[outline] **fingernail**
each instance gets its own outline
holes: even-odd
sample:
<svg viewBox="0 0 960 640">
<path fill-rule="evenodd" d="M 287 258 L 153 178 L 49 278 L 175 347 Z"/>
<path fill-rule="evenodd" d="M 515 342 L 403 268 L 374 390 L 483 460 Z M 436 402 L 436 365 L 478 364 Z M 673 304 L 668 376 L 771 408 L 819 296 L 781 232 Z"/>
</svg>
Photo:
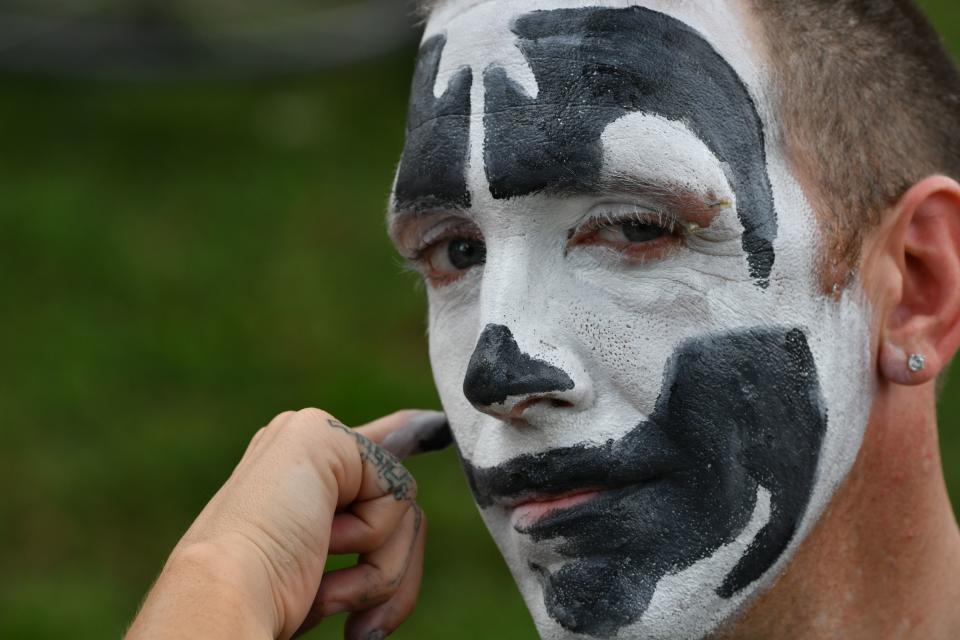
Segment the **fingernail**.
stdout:
<svg viewBox="0 0 960 640">
<path fill-rule="evenodd" d="M 384 631 L 377 629 L 367 632 L 363 640 L 383 640 L 388 636 Z"/>
</svg>

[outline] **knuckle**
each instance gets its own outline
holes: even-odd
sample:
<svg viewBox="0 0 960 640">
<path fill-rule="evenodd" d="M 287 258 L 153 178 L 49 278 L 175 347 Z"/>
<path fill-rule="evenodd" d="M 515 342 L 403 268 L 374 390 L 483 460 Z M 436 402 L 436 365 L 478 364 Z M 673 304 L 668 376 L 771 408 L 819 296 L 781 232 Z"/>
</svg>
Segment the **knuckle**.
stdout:
<svg viewBox="0 0 960 640">
<path fill-rule="evenodd" d="M 327 412 L 317 408 L 310 407 L 304 408 L 296 412 L 297 418 L 305 422 L 323 422 L 334 418 L 333 416 Z"/>
<path fill-rule="evenodd" d="M 250 441 L 250 447 L 254 447 L 258 442 L 260 442 L 268 431 L 268 427 L 265 426 L 260 428 L 255 432 Z"/>
<path fill-rule="evenodd" d="M 328 413 L 318 409 L 310 408 L 298 410 L 292 417 L 284 428 L 284 430 L 290 433 L 292 437 L 299 440 L 316 441 L 323 436 L 327 431 L 321 428 L 333 419 Z"/>
<path fill-rule="evenodd" d="M 416 480 L 412 474 L 411 475 L 408 470 L 406 473 L 407 477 L 408 487 L 405 497 L 405 499 L 414 504 L 418 494 L 418 485 Z"/>
<path fill-rule="evenodd" d="M 253 435 L 249 441 L 245 450 L 244 457 L 245 458 L 250 455 L 255 451 L 261 448 L 267 437 L 267 435 L 270 431 L 270 426 L 265 426 L 258 429 Z"/>
<path fill-rule="evenodd" d="M 269 431 L 277 431 L 295 415 L 295 411 L 285 411 L 278 414 L 264 427 L 260 429 L 255 437 L 259 437 L 261 433 Z"/>
<path fill-rule="evenodd" d="M 403 576 L 403 572 L 396 572 L 396 575 L 386 573 L 379 569 L 373 568 L 368 571 L 367 588 L 361 597 L 361 599 L 372 604 L 377 604 L 382 603 L 390 599 L 397 591 Z"/>
</svg>

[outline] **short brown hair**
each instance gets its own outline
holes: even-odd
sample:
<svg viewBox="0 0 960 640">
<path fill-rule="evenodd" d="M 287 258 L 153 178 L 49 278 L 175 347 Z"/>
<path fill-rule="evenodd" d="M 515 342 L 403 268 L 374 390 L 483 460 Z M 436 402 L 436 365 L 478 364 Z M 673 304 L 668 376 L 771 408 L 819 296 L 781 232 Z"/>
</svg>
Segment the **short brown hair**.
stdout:
<svg viewBox="0 0 960 640">
<path fill-rule="evenodd" d="M 781 129 L 776 132 L 816 209 L 830 246 L 823 248 L 821 271 L 825 290 L 845 284 L 857 263 L 864 236 L 915 181 L 936 173 L 960 178 L 960 75 L 934 29 L 912 0 L 745 0 L 761 22 L 774 72 L 775 102 Z M 417 0 L 418 12 L 424 17 L 445 0 Z"/>
<path fill-rule="evenodd" d="M 781 141 L 816 208 L 829 245 L 823 255 L 822 273 L 824 285 L 844 284 L 856 264 L 864 236 L 913 183 L 929 175 L 942 174 L 960 179 L 960 75 L 934 29 L 912 0 L 750 0 L 764 30 L 775 75 L 776 108 L 779 117 Z"/>
</svg>

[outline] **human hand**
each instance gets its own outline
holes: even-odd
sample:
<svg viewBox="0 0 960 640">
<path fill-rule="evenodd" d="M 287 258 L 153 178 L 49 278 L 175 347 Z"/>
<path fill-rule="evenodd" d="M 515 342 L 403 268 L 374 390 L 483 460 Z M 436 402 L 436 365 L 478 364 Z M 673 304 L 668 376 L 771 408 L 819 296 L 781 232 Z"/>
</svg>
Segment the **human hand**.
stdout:
<svg viewBox="0 0 960 640">
<path fill-rule="evenodd" d="M 255 435 L 237 467 L 178 543 L 128 634 L 128 640 L 147 638 L 289 638 L 302 633 L 333 613 L 350 612 L 345 631 L 346 638 L 381 638 L 393 631 L 412 612 L 421 580 L 425 521 L 415 501 L 416 483 L 397 458 L 375 442 L 383 442 L 404 454 L 450 442 L 443 413 L 402 411 L 352 431 L 324 412 L 311 409 L 281 414 Z M 359 553 L 358 565 L 324 574 L 327 554 Z"/>
</svg>

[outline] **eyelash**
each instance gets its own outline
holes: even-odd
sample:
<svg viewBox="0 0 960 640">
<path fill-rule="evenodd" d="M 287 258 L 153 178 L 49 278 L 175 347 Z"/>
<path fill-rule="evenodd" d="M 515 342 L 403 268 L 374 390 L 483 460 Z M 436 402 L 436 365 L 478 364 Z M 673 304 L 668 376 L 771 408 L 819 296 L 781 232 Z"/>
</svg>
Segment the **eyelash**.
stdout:
<svg viewBox="0 0 960 640">
<path fill-rule="evenodd" d="M 634 264 L 638 264 L 661 258 L 678 246 L 687 230 L 675 215 L 669 212 L 635 207 L 621 211 L 609 211 L 593 215 L 579 224 L 569 232 L 565 252 L 578 245 L 602 244 L 589 241 L 603 232 L 633 223 L 643 227 L 655 227 L 663 230 L 663 235 L 648 241 L 627 241 L 619 250 L 605 244 L 606 249 L 616 251 L 623 259 Z M 433 288 L 440 288 L 461 279 L 472 267 L 453 273 L 441 273 L 432 265 L 431 255 L 442 247 L 459 240 L 484 245 L 483 237 L 475 227 L 461 225 L 451 226 L 440 231 L 436 236 L 424 241 L 405 257 Z"/>
<path fill-rule="evenodd" d="M 612 227 L 631 222 L 660 227 L 668 233 L 672 234 L 677 232 L 681 227 L 679 220 L 674 214 L 665 211 L 648 209 L 637 207 L 631 211 L 617 212 L 605 212 L 598 215 L 594 215 L 578 225 L 570 234 L 571 238 L 576 237 L 586 228 L 591 226 L 595 229 Z"/>
<path fill-rule="evenodd" d="M 635 265 L 662 259 L 682 244 L 685 234 L 691 229 L 684 226 L 676 216 L 670 212 L 639 207 L 594 215 L 579 225 L 570 235 L 566 250 L 579 246 L 601 245 L 605 250 L 616 252 L 621 259 Z M 632 224 L 636 225 L 634 231 L 649 228 L 659 229 L 663 233 L 647 240 L 632 240 L 626 237 L 625 226 Z M 619 229 L 625 237 L 625 241 L 621 241 L 618 246 L 608 238 L 605 242 L 596 241 L 598 237 L 605 232 Z"/>
</svg>

